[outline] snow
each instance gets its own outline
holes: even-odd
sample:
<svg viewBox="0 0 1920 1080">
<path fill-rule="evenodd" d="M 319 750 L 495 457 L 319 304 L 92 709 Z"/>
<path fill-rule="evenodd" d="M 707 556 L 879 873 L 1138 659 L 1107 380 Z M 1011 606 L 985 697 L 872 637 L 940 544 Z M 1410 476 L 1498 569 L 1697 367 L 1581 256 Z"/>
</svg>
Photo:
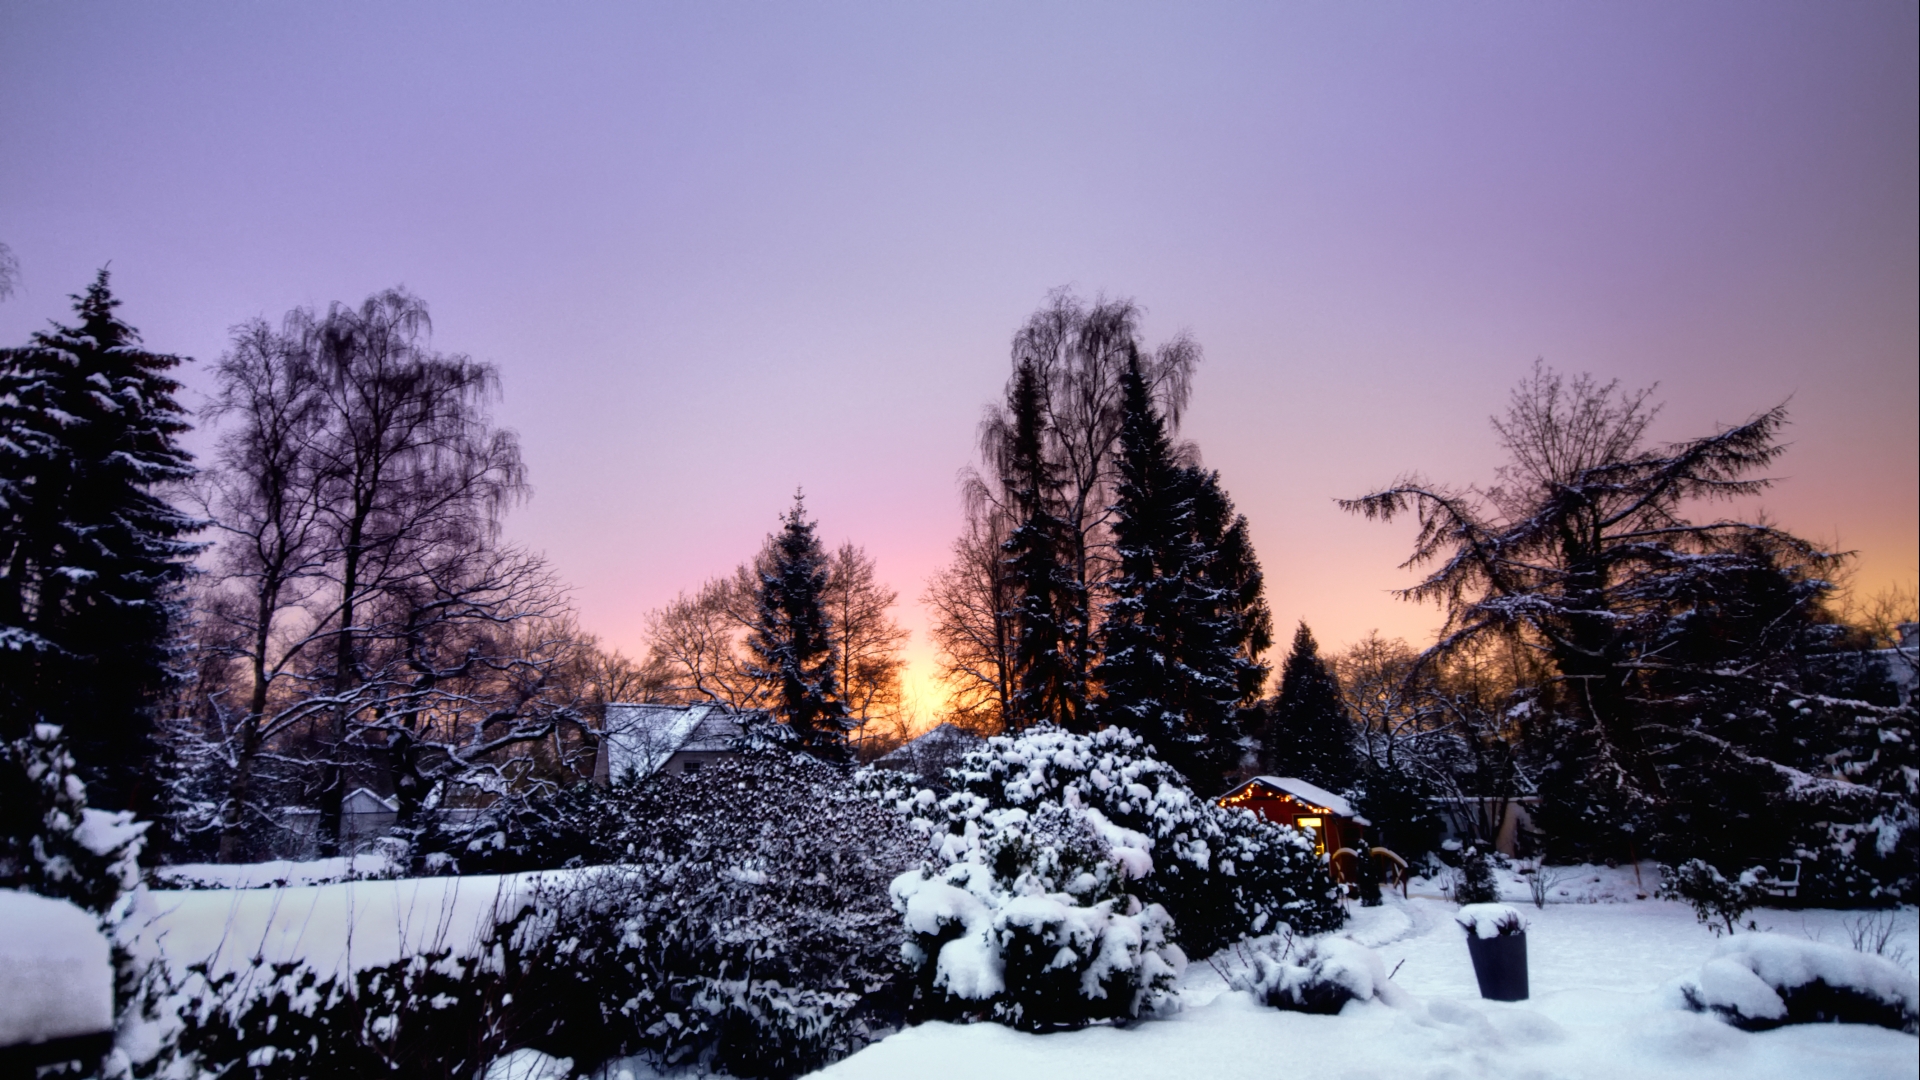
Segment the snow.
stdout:
<svg viewBox="0 0 1920 1080">
<path fill-rule="evenodd" d="M 366 878 L 392 877 L 394 866 L 386 852 L 374 850 L 349 856 L 299 861 L 285 860 L 232 864 L 179 864 L 155 868 L 150 875 L 157 886 L 170 889 L 250 889 L 328 884 Z"/>
<path fill-rule="evenodd" d="M 569 1080 L 573 1075 L 573 1061 L 567 1058 L 557 1058 L 534 1049 L 521 1049 L 493 1061 L 484 1072 L 482 1080 Z"/>
<path fill-rule="evenodd" d="M 1495 938 L 1503 934 L 1522 933 L 1526 930 L 1527 920 L 1517 908 L 1503 903 L 1464 904 L 1455 914 L 1455 922 L 1471 934 L 1482 939 Z"/>
<path fill-rule="evenodd" d="M 1303 801 L 1324 809 L 1337 816 L 1351 818 L 1364 825 L 1371 823 L 1356 815 L 1352 806 L 1344 797 L 1333 793 L 1301 779 L 1290 777 L 1258 776 L 1255 780 L 1294 796 Z"/>
<path fill-rule="evenodd" d="M 1110 1080 L 1117 1076 L 1180 1078 L 1284 1074 L 1292 1080 L 1517 1080 L 1524 1077 L 1589 1080 L 1794 1080 L 1827 1076 L 1863 1080 L 1920 1077 L 1920 1039 L 1899 1032 L 1865 1025 L 1804 1024 L 1754 1034 L 1684 1008 L 1673 986 L 1718 959 L 1768 986 L 1733 957 L 1753 955 L 1782 960 L 1761 934 L 1716 938 L 1682 902 L 1631 899 L 1657 885 L 1648 871 L 1637 881 L 1632 867 L 1559 868 L 1563 901 L 1527 909 L 1532 999 L 1511 1004 L 1481 1000 L 1454 905 L 1432 890 L 1376 908 L 1352 908 L 1350 922 L 1332 939 L 1315 942 L 1355 988 L 1382 968 L 1391 978 L 1374 983 L 1375 1001 L 1354 1001 L 1337 1017 L 1268 1009 L 1226 981 L 1251 967 L 1253 944 L 1234 946 L 1188 969 L 1179 986 L 1180 1009 L 1137 1024 L 1031 1036 L 994 1024 L 929 1023 L 909 1028 L 815 1074 L 821 1080 L 862 1080 L 912 1076 L 919 1080 L 976 1080 L 983 1076 L 1044 1076 L 1051 1080 Z M 1751 916 L 1781 939 L 1818 940 L 1849 956 L 1847 931 L 1862 912 L 1756 910 Z M 1920 939 L 1920 913 L 1909 907 L 1894 913 L 1900 924 L 1892 948 L 1905 951 L 1899 967 L 1911 980 Z M 1503 871 L 1501 884 L 1508 900 L 1524 900 L 1525 880 Z"/>
<path fill-rule="evenodd" d="M 113 974 L 109 946 L 95 917 L 72 903 L 24 892 L 0 889 L 0 1047 L 103 1032 L 113 1028 Z"/>
<path fill-rule="evenodd" d="M 183 973 L 190 964 L 207 961 L 212 975 L 244 970 L 256 955 L 271 963 L 304 960 L 325 976 L 383 966 L 406 957 L 448 948 L 455 956 L 469 956 L 490 930 L 530 901 L 536 888 L 576 870 L 526 874 L 364 881 L 282 888 L 150 892 L 153 921 L 144 931 L 174 971 Z"/>
<path fill-rule="evenodd" d="M 1742 1018 L 1776 1021 L 1789 1015 L 1782 994 L 1818 981 L 1896 1007 L 1909 1019 L 1920 1011 L 1920 989 L 1914 976 L 1889 960 L 1843 947 L 1775 933 L 1737 934 L 1720 945 L 1692 983 L 1684 985 L 1703 1007 Z"/>
</svg>

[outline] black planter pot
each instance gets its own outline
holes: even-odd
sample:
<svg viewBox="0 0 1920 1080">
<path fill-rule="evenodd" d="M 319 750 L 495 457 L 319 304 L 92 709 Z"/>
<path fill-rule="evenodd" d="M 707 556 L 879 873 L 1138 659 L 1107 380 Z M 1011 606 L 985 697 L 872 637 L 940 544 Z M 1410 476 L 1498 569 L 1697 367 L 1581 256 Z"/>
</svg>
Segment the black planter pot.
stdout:
<svg viewBox="0 0 1920 1080">
<path fill-rule="evenodd" d="M 1525 931 L 1485 939 L 1469 932 L 1467 943 L 1482 997 L 1489 1000 L 1511 1001 L 1526 1000 L 1529 996 L 1528 968 Z"/>
</svg>

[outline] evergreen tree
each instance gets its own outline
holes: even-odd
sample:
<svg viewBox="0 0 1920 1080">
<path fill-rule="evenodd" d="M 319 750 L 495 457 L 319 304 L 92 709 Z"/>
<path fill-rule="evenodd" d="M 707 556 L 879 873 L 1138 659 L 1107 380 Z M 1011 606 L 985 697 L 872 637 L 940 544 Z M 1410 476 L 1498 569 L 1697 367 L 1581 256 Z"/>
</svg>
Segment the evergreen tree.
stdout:
<svg viewBox="0 0 1920 1080">
<path fill-rule="evenodd" d="M 1342 700 L 1339 685 L 1318 652 L 1317 643 L 1304 621 L 1297 628 L 1292 647 L 1283 667 L 1279 691 L 1273 703 L 1263 748 L 1264 766 L 1276 774 L 1295 776 L 1330 790 L 1346 790 L 1357 780 L 1353 725 Z"/>
<path fill-rule="evenodd" d="M 1019 366 L 1008 404 L 1013 422 L 1004 487 L 1012 493 L 1016 526 L 1004 545 L 1004 567 L 1013 604 L 1009 615 L 1013 636 L 1009 728 L 1015 729 L 1044 721 L 1074 728 L 1084 705 L 1069 654 L 1083 600 L 1061 557 L 1067 526 L 1053 511 L 1054 481 L 1042 448 L 1042 385 L 1030 360 Z"/>
<path fill-rule="evenodd" d="M 1135 730 L 1199 790 L 1215 790 L 1240 757 L 1241 707 L 1252 699 L 1266 673 L 1251 649 L 1263 636 L 1264 605 L 1244 604 L 1245 590 L 1258 594 L 1258 571 L 1244 543 L 1245 525 L 1218 486 L 1216 474 L 1180 465 L 1135 360 L 1127 373 L 1119 484 L 1113 529 L 1120 565 L 1105 612 L 1099 720 Z"/>
<path fill-rule="evenodd" d="M 181 358 L 143 351 L 136 331 L 116 316 L 105 269 L 76 302 L 77 323 L 34 334 L 28 346 L 0 352 L 0 644 L 0 737 L 21 739 L 40 721 L 64 724 L 82 775 L 100 806 L 129 806 L 149 748 L 156 699 L 168 683 L 171 630 L 179 616 L 178 590 L 200 545 L 185 539 L 199 524 L 170 506 L 157 492 L 192 476 L 191 457 L 175 443 L 188 426 L 174 397 L 180 385 L 168 374 Z"/>
<path fill-rule="evenodd" d="M 784 517 L 783 529 L 772 537 L 760 573 L 753 628 L 747 640 L 756 662 L 751 674 L 771 685 L 772 712 L 788 726 L 803 747 L 819 756 L 842 761 L 848 754 L 847 733 L 850 725 L 838 691 L 830 619 L 821 601 L 827 585 L 827 561 L 811 521 L 806 518 L 802 497 L 797 494 L 793 507 Z"/>
</svg>

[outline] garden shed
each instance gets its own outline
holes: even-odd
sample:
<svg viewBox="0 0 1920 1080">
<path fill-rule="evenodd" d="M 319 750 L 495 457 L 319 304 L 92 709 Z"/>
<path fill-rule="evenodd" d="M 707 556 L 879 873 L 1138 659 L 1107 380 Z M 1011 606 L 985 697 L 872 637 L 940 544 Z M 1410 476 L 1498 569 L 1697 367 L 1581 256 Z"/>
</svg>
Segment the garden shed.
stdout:
<svg viewBox="0 0 1920 1080">
<path fill-rule="evenodd" d="M 1371 824 L 1366 818 L 1359 816 L 1345 798 L 1298 778 L 1256 775 L 1215 800 L 1223 807 L 1243 807 L 1273 821 L 1303 829 L 1314 837 L 1317 852 L 1323 855 L 1344 847 L 1362 851 L 1364 829 Z"/>
</svg>

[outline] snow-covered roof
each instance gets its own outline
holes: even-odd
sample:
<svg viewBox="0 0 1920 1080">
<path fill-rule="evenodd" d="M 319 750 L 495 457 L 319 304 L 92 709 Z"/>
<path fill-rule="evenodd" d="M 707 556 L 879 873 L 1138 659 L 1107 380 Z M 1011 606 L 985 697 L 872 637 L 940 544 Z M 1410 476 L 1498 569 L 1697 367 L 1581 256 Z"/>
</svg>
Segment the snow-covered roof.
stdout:
<svg viewBox="0 0 1920 1080">
<path fill-rule="evenodd" d="M 684 751 L 733 751 L 743 733 L 738 712 L 715 704 L 677 705 L 610 703 L 605 707 L 604 734 L 609 779 L 620 779 L 630 770 L 641 778 L 656 772 L 673 754 Z"/>
<path fill-rule="evenodd" d="M 942 723 L 875 760 L 874 766 L 915 774 L 926 780 L 938 779 L 946 769 L 958 765 L 966 754 L 984 744 L 984 738 L 949 723 Z"/>
<path fill-rule="evenodd" d="M 1258 783 L 1283 792 L 1311 805 L 1322 808 L 1337 816 L 1351 818 L 1363 824 L 1371 824 L 1356 814 L 1348 800 L 1299 778 L 1263 775 L 1252 778 L 1234 791 L 1253 783 Z"/>
<path fill-rule="evenodd" d="M 360 814 L 388 812 L 398 813 L 399 807 L 397 800 L 379 795 L 363 786 L 346 795 L 342 802 L 343 812 Z"/>
</svg>

